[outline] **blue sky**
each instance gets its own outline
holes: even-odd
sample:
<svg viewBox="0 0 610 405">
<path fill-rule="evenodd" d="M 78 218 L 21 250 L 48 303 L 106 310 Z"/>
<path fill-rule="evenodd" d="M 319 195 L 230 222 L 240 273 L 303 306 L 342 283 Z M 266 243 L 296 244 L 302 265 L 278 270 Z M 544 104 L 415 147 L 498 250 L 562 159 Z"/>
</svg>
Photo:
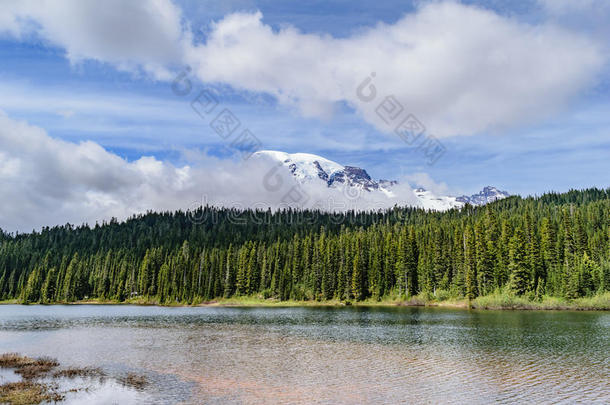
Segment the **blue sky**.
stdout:
<svg viewBox="0 0 610 405">
<path fill-rule="evenodd" d="M 0 108 L 11 118 L 44 129 L 51 137 L 77 143 L 89 140 L 132 162 L 149 155 L 178 167 L 192 163 L 192 152 L 223 159 L 229 158 L 227 144 L 191 109 L 190 102 L 200 89 L 212 89 L 222 105 L 228 107 L 261 141 L 264 149 L 315 153 L 344 164 L 365 167 L 374 178 L 397 178 L 424 172 L 437 182 L 446 184 L 452 193 L 474 193 L 489 183 L 512 193 L 537 194 L 550 190 L 609 186 L 610 126 L 610 77 L 605 58 L 610 8 L 592 0 L 581 6 L 540 1 L 464 1 L 455 7 L 462 14 L 484 25 L 498 17 L 508 32 L 523 33 L 524 42 L 507 43 L 506 47 L 524 48 L 528 37 L 544 30 L 561 30 L 566 64 L 550 61 L 547 70 L 556 82 L 536 88 L 547 76 L 526 60 L 515 62 L 510 50 L 501 53 L 507 64 L 516 64 L 517 76 L 486 78 L 512 101 L 511 105 L 491 108 L 479 95 L 448 93 L 463 85 L 463 79 L 451 76 L 452 69 L 460 69 L 460 60 L 424 65 L 425 71 L 440 71 L 428 87 L 418 88 L 415 83 L 421 79 L 416 74 L 401 79 L 400 66 L 387 70 L 392 83 L 382 91 L 395 94 L 408 108 L 415 108 L 430 133 L 438 134 L 447 152 L 435 165 L 428 165 L 423 154 L 383 127 L 364 110 L 339 92 L 325 98 L 324 88 L 309 91 L 318 81 L 290 84 L 309 72 L 305 68 L 300 76 L 277 81 L 271 74 L 264 86 L 248 77 L 248 62 L 256 66 L 257 60 L 233 61 L 229 73 L 224 64 L 194 57 L 200 44 L 211 43 L 211 37 L 223 30 L 214 25 L 234 14 L 263 34 L 268 27 L 280 49 L 284 40 L 290 45 L 291 34 L 281 35 L 288 26 L 304 39 L 312 38 L 313 49 L 342 49 L 368 36 L 372 38 L 404 23 L 408 35 L 425 43 L 426 12 L 441 14 L 440 2 L 378 1 L 316 1 L 307 2 L 246 0 L 222 2 L 176 1 L 169 4 L 179 11 L 182 34 L 190 32 L 189 46 L 196 45 L 190 54 L 175 61 L 162 58 L 175 50 L 169 48 L 152 70 L 134 57 L 124 63 L 108 44 L 88 52 L 87 43 L 71 43 L 70 36 L 79 32 L 59 32 L 51 18 L 31 11 L 13 11 L 30 24 L 17 34 L 0 21 Z M 171 91 L 171 78 L 192 62 L 200 64 L 190 76 L 195 88 L 187 97 L 178 96 Z M 434 100 L 442 100 L 445 91 L 456 100 L 453 104 L 434 106 Z M 591 53 L 575 53 L 582 43 L 591 45 Z M 409 32 L 408 28 L 422 23 L 424 34 Z M 540 56 L 538 48 L 514 57 Z M 457 20 L 457 30 L 467 29 L 470 22 Z M 415 94 L 435 93 L 420 103 Z M 477 82 L 476 63 L 469 77 Z M 498 48 L 502 50 L 502 33 L 498 33 Z M 448 108 L 457 111 L 439 118 Z M 205 49 L 205 55 L 214 55 L 215 49 Z M 260 52 L 261 61 L 266 58 L 264 46 Z M 255 12 L 261 12 L 260 23 L 256 22 Z M 452 26 L 447 28 L 448 39 L 452 38 Z M 388 50 L 394 59 L 399 50 Z M 364 60 L 356 51 L 353 60 Z M 365 76 L 359 75 L 352 82 L 357 83 Z M 279 94 L 290 94 L 288 102 Z M 291 66 L 277 75 L 294 70 Z M 286 64 L 295 55 L 286 55 Z M 540 33 L 541 42 L 549 38 Z"/>
</svg>

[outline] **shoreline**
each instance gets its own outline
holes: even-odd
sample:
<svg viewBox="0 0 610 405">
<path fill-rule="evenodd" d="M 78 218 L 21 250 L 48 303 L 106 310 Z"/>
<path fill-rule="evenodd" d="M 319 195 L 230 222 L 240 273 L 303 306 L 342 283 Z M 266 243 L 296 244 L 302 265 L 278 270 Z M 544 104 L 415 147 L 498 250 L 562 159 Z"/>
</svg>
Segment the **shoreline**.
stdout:
<svg viewBox="0 0 610 405">
<path fill-rule="evenodd" d="M 372 299 L 356 302 L 332 300 L 324 301 L 281 301 L 274 299 L 265 299 L 261 297 L 241 297 L 225 299 L 225 298 L 188 304 L 184 303 L 162 303 L 155 300 L 141 299 L 133 299 L 125 301 L 91 299 L 68 302 L 34 303 L 24 303 L 18 300 L 10 300 L 0 301 L 0 305 L 43 305 L 47 306 L 58 305 L 124 305 L 170 307 L 268 307 L 351 307 L 424 307 L 449 308 L 467 310 L 485 310 L 528 311 L 534 310 L 543 311 L 610 311 L 610 293 L 604 293 L 596 296 L 577 299 L 569 301 L 555 297 L 544 297 L 542 301 L 533 301 L 520 297 L 501 295 L 491 295 L 479 297 L 469 303 L 467 299 L 456 299 L 438 300 L 413 297 L 407 300 L 387 299 L 378 301 Z"/>
</svg>

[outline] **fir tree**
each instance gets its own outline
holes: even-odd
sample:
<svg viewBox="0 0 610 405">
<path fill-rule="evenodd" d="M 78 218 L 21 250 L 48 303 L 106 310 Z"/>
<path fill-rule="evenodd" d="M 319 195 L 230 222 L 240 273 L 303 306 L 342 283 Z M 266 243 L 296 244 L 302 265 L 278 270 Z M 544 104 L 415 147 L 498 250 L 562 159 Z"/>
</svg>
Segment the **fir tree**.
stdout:
<svg viewBox="0 0 610 405">
<path fill-rule="evenodd" d="M 510 241 L 509 248 L 509 258 L 510 284 L 511 290 L 518 295 L 523 295 L 527 290 L 529 286 L 529 277 L 530 271 L 527 257 L 525 236 L 523 230 L 518 227 Z"/>
<path fill-rule="evenodd" d="M 474 232 L 471 226 L 467 225 L 463 236 L 465 269 L 465 278 L 466 296 L 470 301 L 478 296 L 477 283 L 476 262 L 475 237 Z"/>
</svg>

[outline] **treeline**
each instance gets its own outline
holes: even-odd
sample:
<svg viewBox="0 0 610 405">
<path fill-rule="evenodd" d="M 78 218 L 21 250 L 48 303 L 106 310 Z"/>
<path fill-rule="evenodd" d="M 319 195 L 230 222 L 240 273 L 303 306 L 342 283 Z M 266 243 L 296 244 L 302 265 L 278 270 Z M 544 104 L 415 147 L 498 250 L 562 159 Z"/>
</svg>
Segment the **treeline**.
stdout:
<svg viewBox="0 0 610 405">
<path fill-rule="evenodd" d="M 503 289 L 538 300 L 544 295 L 577 298 L 610 290 L 610 190 L 589 189 L 561 194 L 551 193 L 535 198 L 512 197 L 483 207 L 466 207 L 441 213 L 412 208 L 396 208 L 381 212 L 333 214 L 310 211 L 244 211 L 203 207 L 195 212 L 153 213 L 137 216 L 120 223 L 115 220 L 92 227 L 68 225 L 25 234 L 8 234 L 0 231 L 0 300 L 18 299 L 24 302 L 65 302 L 93 298 L 123 301 L 136 297 L 160 303 L 191 303 L 226 297 L 255 294 L 285 300 L 359 300 L 392 296 L 406 297 L 421 294 L 474 298 Z"/>
</svg>

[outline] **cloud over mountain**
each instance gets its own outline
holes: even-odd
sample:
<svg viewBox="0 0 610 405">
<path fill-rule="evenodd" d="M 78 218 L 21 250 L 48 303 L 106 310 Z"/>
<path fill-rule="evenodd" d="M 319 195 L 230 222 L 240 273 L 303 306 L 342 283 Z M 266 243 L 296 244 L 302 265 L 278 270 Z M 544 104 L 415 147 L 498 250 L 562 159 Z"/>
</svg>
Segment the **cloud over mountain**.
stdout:
<svg viewBox="0 0 610 405">
<path fill-rule="evenodd" d="M 142 157 L 134 161 L 128 161 L 92 142 L 73 143 L 53 138 L 42 129 L 10 118 L 0 110 L 0 193 L 3 197 L 0 223 L 6 231 L 26 231 L 48 225 L 86 222 L 90 224 L 115 217 L 122 219 L 134 214 L 149 211 L 192 209 L 205 204 L 238 208 L 278 209 L 291 207 L 300 208 L 313 208 L 334 211 L 389 208 L 396 204 L 418 203 L 408 185 L 396 189 L 396 197 L 389 199 L 381 194 L 350 194 L 341 189 L 330 189 L 323 183 L 300 184 L 292 174 L 272 161 L 253 159 L 243 162 L 220 160 L 207 156 L 201 158 L 197 165 L 179 167 L 152 157 Z"/>
</svg>

